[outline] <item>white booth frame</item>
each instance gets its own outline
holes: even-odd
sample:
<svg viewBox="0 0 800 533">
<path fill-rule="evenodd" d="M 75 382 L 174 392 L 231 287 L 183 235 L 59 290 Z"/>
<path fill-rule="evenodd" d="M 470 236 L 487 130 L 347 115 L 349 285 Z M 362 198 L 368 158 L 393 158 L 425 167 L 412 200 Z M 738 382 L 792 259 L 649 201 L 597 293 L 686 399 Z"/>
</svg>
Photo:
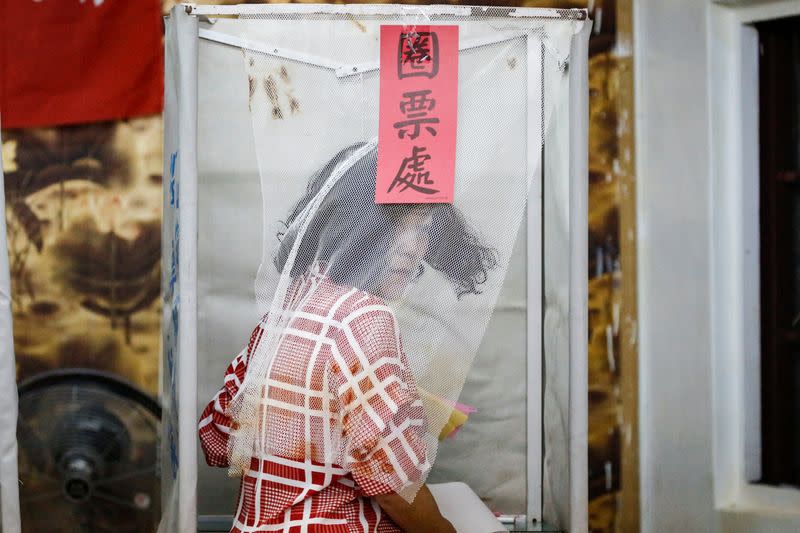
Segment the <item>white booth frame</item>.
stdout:
<svg viewBox="0 0 800 533">
<path fill-rule="evenodd" d="M 528 332 L 527 478 L 543 482 L 527 484 L 527 508 L 526 523 L 543 521 L 574 533 L 588 532 L 587 411 L 587 357 L 588 93 L 588 43 L 590 23 L 573 37 L 569 65 L 569 193 L 564 197 L 545 193 L 565 177 L 545 174 L 533 186 L 528 216 L 528 237 L 528 301 L 542 301 L 542 306 L 534 306 L 527 316 Z M 198 237 L 197 92 L 198 39 L 216 37 L 197 25 L 201 17 L 291 13 L 300 14 L 402 15 L 419 13 L 420 6 L 384 5 L 279 5 L 202 6 L 187 4 L 174 7 L 166 30 L 167 84 L 174 83 L 180 97 L 164 104 L 174 108 L 165 114 L 165 140 L 163 260 L 165 288 L 171 279 L 176 291 L 164 292 L 164 355 L 161 362 L 164 405 L 164 437 L 162 447 L 162 483 L 166 483 L 164 509 L 175 507 L 177 514 L 161 524 L 160 531 L 197 531 L 197 436 L 196 432 L 197 376 L 197 244 Z M 566 290 L 563 301 L 547 301 L 543 289 L 549 256 L 543 254 L 544 242 L 570 243 L 553 249 L 569 267 L 568 271 L 549 270 L 551 281 Z M 566 18 L 567 10 L 516 8 L 490 8 L 508 17 Z M 424 6 L 425 14 L 467 15 L 486 8 L 462 6 Z M 569 225 L 568 229 L 545 224 L 545 209 L 563 214 Z M 586 19 L 586 11 L 570 10 L 572 19 L 579 13 Z M 552 198 L 552 205 L 544 206 L 545 198 Z M 542 416 L 547 412 L 561 416 Z M 243 43 L 227 42 L 237 47 Z"/>
</svg>

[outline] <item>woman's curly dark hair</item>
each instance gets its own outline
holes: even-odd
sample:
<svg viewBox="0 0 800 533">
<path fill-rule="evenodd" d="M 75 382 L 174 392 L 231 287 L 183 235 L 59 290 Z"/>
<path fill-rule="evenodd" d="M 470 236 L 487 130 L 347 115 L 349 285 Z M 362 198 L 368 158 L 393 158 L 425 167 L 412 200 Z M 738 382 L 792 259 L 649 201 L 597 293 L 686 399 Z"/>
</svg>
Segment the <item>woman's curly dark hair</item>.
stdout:
<svg viewBox="0 0 800 533">
<path fill-rule="evenodd" d="M 369 292 L 374 289 L 378 281 L 375 277 L 387 260 L 385 252 L 391 245 L 399 222 L 409 213 L 420 210 L 430 213 L 431 224 L 428 249 L 423 258 L 427 264 L 446 275 L 453 283 L 458 297 L 468 294 L 480 294 L 479 286 L 487 281 L 489 271 L 497 265 L 496 251 L 482 244 L 477 236 L 472 232 L 462 214 L 452 204 L 376 204 L 374 200 L 377 168 L 377 150 L 373 149 L 348 168 L 320 205 L 309 224 L 297 253 L 290 275 L 295 277 L 306 272 L 314 260 L 326 262 L 328 274 L 335 283 L 353 286 Z M 341 151 L 313 176 L 304 195 L 292 209 L 283 223 L 287 231 L 277 234 L 280 242 L 274 261 L 278 271 L 282 272 L 295 240 L 297 229 L 291 226 L 311 200 L 315 197 L 336 167 L 365 145 L 356 144 Z"/>
</svg>

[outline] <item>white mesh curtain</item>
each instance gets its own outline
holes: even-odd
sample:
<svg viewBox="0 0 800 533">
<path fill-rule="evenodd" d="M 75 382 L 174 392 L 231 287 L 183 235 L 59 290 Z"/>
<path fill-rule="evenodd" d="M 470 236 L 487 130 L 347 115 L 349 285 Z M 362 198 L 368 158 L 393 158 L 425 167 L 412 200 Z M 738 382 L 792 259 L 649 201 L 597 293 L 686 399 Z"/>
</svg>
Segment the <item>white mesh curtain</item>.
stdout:
<svg viewBox="0 0 800 533">
<path fill-rule="evenodd" d="M 544 518 L 575 531 L 586 530 L 585 401 L 585 266 L 586 152 L 586 60 L 588 25 L 583 11 L 421 6 L 327 6 L 275 5 L 175 8 L 167 24 L 165 122 L 163 437 L 162 456 L 163 531 L 193 531 L 196 517 L 197 250 L 198 228 L 197 154 L 197 114 L 214 112 L 197 106 L 198 36 L 241 49 L 242 90 L 248 100 L 252 139 L 258 161 L 262 199 L 260 230 L 261 265 L 255 280 L 255 299 L 261 312 L 269 317 L 258 370 L 249 369 L 252 390 L 262 395 L 284 332 L 305 303 L 296 281 L 313 269 L 336 270 L 338 254 L 304 249 L 305 242 L 328 242 L 330 231 L 317 214 L 340 208 L 332 198 L 347 184 L 372 169 L 378 125 L 378 30 L 382 24 L 459 26 L 459 85 L 455 208 L 474 238 L 493 250 L 492 266 L 477 290 L 461 294 L 464 284 L 452 264 L 430 257 L 403 295 L 386 302 L 397 322 L 413 378 L 424 396 L 427 432 L 424 444 L 428 461 L 436 460 L 438 435 L 460 393 L 497 301 L 521 226 L 528 228 L 528 314 L 527 345 L 539 358 L 528 358 L 528 447 L 528 518 Z M 302 428 L 297 435 L 242 437 L 242 450 L 283 455 L 304 436 Z M 342 274 L 354 287 L 377 294 L 379 266 L 355 280 Z M 225 20 L 225 32 L 198 20 L 203 15 L 237 15 L 238 21 Z M 273 422 L 268 407 L 247 411 L 247 394 L 242 394 L 240 410 Z M 363 255 L 384 255 L 390 250 L 372 240 L 361 248 Z M 430 215 L 433 226 L 450 212 L 439 210 Z M 310 195 L 309 179 L 320 186 Z M 337 250 L 348 248 L 337 236 Z"/>
</svg>

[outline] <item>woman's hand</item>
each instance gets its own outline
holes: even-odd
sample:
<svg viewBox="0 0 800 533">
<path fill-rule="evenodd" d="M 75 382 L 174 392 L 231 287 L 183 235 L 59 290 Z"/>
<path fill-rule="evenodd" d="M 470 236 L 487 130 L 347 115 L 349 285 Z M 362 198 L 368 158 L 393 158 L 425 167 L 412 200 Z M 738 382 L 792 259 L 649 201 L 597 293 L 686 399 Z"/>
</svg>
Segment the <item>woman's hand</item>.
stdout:
<svg viewBox="0 0 800 533">
<path fill-rule="evenodd" d="M 373 496 L 373 498 L 401 529 L 408 532 L 419 533 L 456 533 L 455 529 L 449 521 L 442 516 L 436 502 L 427 486 L 423 485 L 418 492 L 414 501 L 410 504 L 396 493 Z"/>
</svg>

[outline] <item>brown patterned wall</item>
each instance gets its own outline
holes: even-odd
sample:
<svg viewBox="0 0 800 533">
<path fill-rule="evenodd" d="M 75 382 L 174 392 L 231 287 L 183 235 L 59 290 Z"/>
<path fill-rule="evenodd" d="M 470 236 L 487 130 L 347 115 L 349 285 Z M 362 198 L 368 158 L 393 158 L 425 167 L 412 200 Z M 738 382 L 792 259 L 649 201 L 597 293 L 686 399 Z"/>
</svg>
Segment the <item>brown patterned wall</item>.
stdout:
<svg viewBox="0 0 800 533">
<path fill-rule="evenodd" d="M 126 121 L 21 130 L 3 130 L 6 207 L 16 362 L 20 382 L 45 370 L 69 367 L 84 367 L 116 373 L 153 395 L 158 393 L 160 322 L 161 121 L 160 116 Z"/>
</svg>

